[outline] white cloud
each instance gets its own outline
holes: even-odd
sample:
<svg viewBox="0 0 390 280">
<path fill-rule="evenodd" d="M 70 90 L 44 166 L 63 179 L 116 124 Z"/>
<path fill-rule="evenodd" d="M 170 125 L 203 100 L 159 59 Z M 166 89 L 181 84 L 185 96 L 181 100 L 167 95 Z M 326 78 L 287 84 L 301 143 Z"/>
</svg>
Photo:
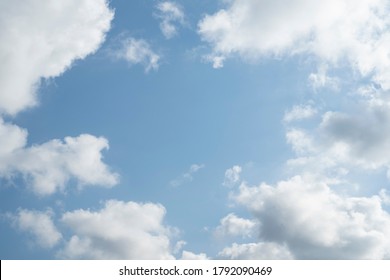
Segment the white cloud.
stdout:
<svg viewBox="0 0 390 280">
<path fill-rule="evenodd" d="M 293 259 L 292 255 L 286 247 L 276 243 L 268 242 L 262 242 L 258 243 L 253 243 L 241 244 L 233 243 L 231 247 L 227 247 L 222 250 L 218 255 L 222 258 L 243 260 L 258 259 L 263 259 L 270 260 L 275 259 L 282 260 Z"/>
<path fill-rule="evenodd" d="M 160 60 L 160 56 L 153 51 L 149 43 L 142 39 L 136 39 L 131 37 L 122 40 L 120 49 L 113 52 L 114 56 L 119 59 L 123 59 L 129 63 L 130 65 L 139 64 L 143 65 L 145 67 L 145 71 L 148 72 L 151 70 L 158 70 Z"/>
<path fill-rule="evenodd" d="M 62 234 L 58 231 L 52 220 L 53 214 L 51 211 L 41 212 L 37 211 L 33 211 L 22 209 L 17 212 L 17 214 L 11 217 L 13 223 L 19 230 L 27 232 L 31 234 L 34 238 L 39 246 L 46 248 L 51 248 L 58 244 L 62 238 Z"/>
<path fill-rule="evenodd" d="M 82 209 L 65 213 L 62 218 L 62 222 L 69 227 L 73 234 L 63 250 L 59 254 L 60 257 L 73 259 L 173 259 L 170 239 L 172 234 L 172 229 L 164 225 L 163 221 L 166 211 L 164 207 L 159 204 L 147 203 L 143 204 L 134 202 L 126 202 L 111 200 L 105 203 L 104 208 L 97 211 L 85 210 Z"/>
<path fill-rule="evenodd" d="M 10 178 L 16 174 L 22 174 L 31 186 L 34 192 L 40 195 L 49 195 L 64 189 L 66 184 L 71 178 L 75 178 L 78 182 L 80 186 L 87 185 L 101 185 L 109 188 L 118 182 L 118 175 L 111 172 L 108 168 L 102 161 L 102 150 L 107 149 L 109 144 L 105 138 L 84 134 L 77 137 L 67 137 L 62 141 L 56 139 L 42 144 L 26 147 L 27 139 L 27 132 L 17 126 L 5 123 L 0 119 L 0 176 Z"/>
<path fill-rule="evenodd" d="M 205 167 L 205 165 L 203 164 L 194 164 L 190 166 L 189 170 L 180 176 L 170 182 L 170 185 L 173 187 L 177 187 L 187 182 L 191 182 L 193 179 L 193 175 L 199 171 L 201 169 Z"/>
<path fill-rule="evenodd" d="M 238 217 L 235 214 L 231 213 L 221 219 L 220 224 L 216 229 L 215 232 L 218 237 L 235 237 L 239 236 L 244 237 L 249 237 L 253 236 L 257 229 L 257 225 L 255 221 L 242 218 Z"/>
<path fill-rule="evenodd" d="M 365 170 L 379 170 L 382 168 L 390 169 L 390 112 L 390 102 L 384 93 L 371 93 L 361 97 L 357 100 L 350 98 L 350 108 L 348 112 L 336 111 L 329 111 L 323 114 L 320 123 L 313 129 L 309 130 L 305 130 L 301 128 L 288 128 L 286 134 L 287 142 L 291 144 L 298 157 L 288 161 L 288 165 L 308 171 L 316 169 L 316 173 L 332 169 L 343 168 L 347 170 L 351 168 L 359 168 Z"/>
<path fill-rule="evenodd" d="M 240 179 L 240 174 L 242 171 L 242 170 L 241 166 L 237 165 L 236 165 L 231 168 L 227 169 L 225 172 L 225 177 L 223 185 L 226 186 L 231 187 L 235 185 Z"/>
<path fill-rule="evenodd" d="M 178 4 L 170 1 L 163 1 L 165 2 L 160 2 L 155 6 L 158 11 L 156 16 L 161 19 L 160 28 L 162 32 L 166 39 L 169 39 L 177 35 L 177 28 L 176 23 L 183 25 L 185 17 L 183 10 Z"/>
<path fill-rule="evenodd" d="M 285 245 L 296 259 L 377 259 L 390 258 L 390 243 L 388 237 L 390 233 L 390 214 L 383 209 L 384 202 L 378 194 L 371 197 L 347 197 L 339 194 L 332 190 L 330 186 L 315 176 L 296 176 L 288 180 L 278 182 L 275 187 L 263 183 L 256 187 L 250 187 L 244 184 L 241 185 L 238 192 L 234 197 L 237 203 L 246 207 L 260 223 L 260 239 L 266 242 L 272 242 Z"/>
<path fill-rule="evenodd" d="M 0 62 L 0 112 L 14 115 L 27 108 L 37 104 L 37 90 L 40 84 L 41 78 L 49 78 L 58 76 L 68 69 L 76 59 L 81 59 L 96 51 L 105 38 L 105 33 L 109 30 L 111 21 L 113 17 L 113 13 L 109 8 L 106 0 L 75 0 L 63 1 L 59 0 L 45 1 L 24 0 L 20 1 L 5 0 L 1 2 L 0 15 Z"/>
<path fill-rule="evenodd" d="M 323 66 L 322 67 L 320 66 L 316 73 L 311 73 L 308 78 L 311 85 L 314 90 L 316 90 L 325 87 L 329 88 L 335 91 L 339 89 L 340 80 L 336 77 L 330 77 L 327 73 L 327 67 Z"/>
<path fill-rule="evenodd" d="M 186 251 L 185 250 L 182 252 L 182 256 L 181 259 L 184 260 L 207 260 L 209 259 L 206 254 L 202 253 L 198 254 L 196 254 L 192 252 Z"/>
<path fill-rule="evenodd" d="M 277 56 L 301 54 L 312 54 L 321 60 L 320 65 L 336 65 L 346 61 L 363 76 L 373 76 L 373 80 L 381 84 L 383 88 L 390 89 L 390 81 L 388 73 L 390 72 L 390 33 L 388 27 L 390 21 L 388 17 L 389 10 L 388 1 L 384 0 L 364 0 L 360 1 L 348 0 L 315 1 L 309 0 L 276 0 L 271 2 L 252 0 L 232 0 L 225 2 L 226 7 L 211 15 L 207 15 L 198 23 L 198 31 L 202 39 L 211 45 L 213 56 L 223 58 L 238 55 L 247 59 L 256 59 L 266 56 Z"/>
<path fill-rule="evenodd" d="M 283 122 L 289 123 L 295 121 L 299 121 L 305 119 L 311 118 L 317 114 L 317 109 L 312 106 L 308 104 L 305 105 L 301 104 L 303 105 L 298 105 L 294 106 L 290 111 L 285 112 L 283 120 L 285 121 Z"/>
<path fill-rule="evenodd" d="M 287 131 L 286 136 L 287 141 L 292 147 L 295 152 L 299 155 L 303 154 L 303 155 L 307 154 L 311 152 L 315 149 L 314 145 L 313 140 L 310 134 L 303 130 L 303 129 L 292 128 Z"/>
</svg>

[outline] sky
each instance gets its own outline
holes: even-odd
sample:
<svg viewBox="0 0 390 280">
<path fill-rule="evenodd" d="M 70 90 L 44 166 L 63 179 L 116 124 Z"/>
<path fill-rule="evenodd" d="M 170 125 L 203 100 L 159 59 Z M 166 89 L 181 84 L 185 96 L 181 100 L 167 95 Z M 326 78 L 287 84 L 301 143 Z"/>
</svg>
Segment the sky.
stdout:
<svg viewBox="0 0 390 280">
<path fill-rule="evenodd" d="M 390 259 L 390 29 L 390 0 L 331 0 L 327 1 L 295 0 L 146 1 L 104 0 L 0 0 L 0 259 Z"/>
</svg>

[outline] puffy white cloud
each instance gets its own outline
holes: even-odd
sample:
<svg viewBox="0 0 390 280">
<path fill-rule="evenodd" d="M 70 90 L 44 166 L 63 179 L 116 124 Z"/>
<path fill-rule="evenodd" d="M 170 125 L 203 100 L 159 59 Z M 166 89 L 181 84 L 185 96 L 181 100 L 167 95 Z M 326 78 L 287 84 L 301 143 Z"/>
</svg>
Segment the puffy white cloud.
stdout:
<svg viewBox="0 0 390 280">
<path fill-rule="evenodd" d="M 218 255 L 219 257 L 223 258 L 243 260 L 258 259 L 268 259 L 266 260 L 275 259 L 282 260 L 293 259 L 292 255 L 286 247 L 278 244 L 279 243 L 265 242 L 260 242 L 258 243 L 253 243 L 241 244 L 233 243 L 232 246 L 224 248 Z"/>
<path fill-rule="evenodd" d="M 157 12 L 156 16 L 161 19 L 160 28 L 164 36 L 169 39 L 177 35 L 177 27 L 174 23 L 178 23 L 183 26 L 185 17 L 182 7 L 177 4 L 177 3 L 169 1 L 165 1 L 163 2 L 159 2 L 156 6 Z"/>
<path fill-rule="evenodd" d="M 96 51 L 105 38 L 105 33 L 109 30 L 111 21 L 113 17 L 113 13 L 110 9 L 106 0 L 72 0 L 66 1 L 56 0 L 48 1 L 22 0 L 17 2 L 10 0 L 3 0 L 0 5 L 0 44 L 0 113 L 15 114 L 26 108 L 36 105 L 37 101 L 36 93 L 42 78 L 49 78 L 59 76 L 67 69 L 71 67 L 73 61 L 84 58 L 88 55 Z"/>
<path fill-rule="evenodd" d="M 40 195 L 49 195 L 65 188 L 65 184 L 72 178 L 76 179 L 80 186 L 87 185 L 101 185 L 109 188 L 118 182 L 118 175 L 111 172 L 107 166 L 102 162 L 102 150 L 108 149 L 108 143 L 106 139 L 102 137 L 99 138 L 88 134 L 83 134 L 77 137 L 66 137 L 63 141 L 55 139 L 40 145 L 34 145 L 26 148 L 27 136 L 27 132 L 17 126 L 6 123 L 0 120 L 0 177 L 10 178 L 16 174 L 22 174 L 27 181 L 31 186 L 34 192 Z"/>
<path fill-rule="evenodd" d="M 315 176 L 296 176 L 288 180 L 278 182 L 275 187 L 264 183 L 259 186 L 252 187 L 242 184 L 234 199 L 241 205 L 245 206 L 254 216 L 260 225 L 260 237 L 262 241 L 278 243 L 286 246 L 294 257 L 300 259 L 377 259 L 390 258 L 390 242 L 388 238 L 390 231 L 390 215 L 383 207 L 384 201 L 381 196 L 375 195 L 371 197 L 350 197 L 338 194 L 328 185 Z"/>
<path fill-rule="evenodd" d="M 181 259 L 184 260 L 205 260 L 209 259 L 206 254 L 202 253 L 198 254 L 196 254 L 192 252 L 186 251 L 185 250 L 182 252 L 182 256 Z"/>
<path fill-rule="evenodd" d="M 231 168 L 227 169 L 225 172 L 225 178 L 223 184 L 225 186 L 231 187 L 235 185 L 240 179 L 240 174 L 242 171 L 242 170 L 241 166 L 237 165 L 236 165 Z"/>
<path fill-rule="evenodd" d="M 147 203 L 143 204 L 134 202 L 126 202 L 111 200 L 106 202 L 103 208 L 97 211 L 85 210 L 82 209 L 65 213 L 61 219 L 63 223 L 69 227 L 73 234 L 63 250 L 59 254 L 60 257 L 73 259 L 173 259 L 172 251 L 170 241 L 173 233 L 172 229 L 164 225 L 163 221 L 166 211 L 164 207 L 159 204 Z"/>
<path fill-rule="evenodd" d="M 139 64 L 143 65 L 145 67 L 145 71 L 148 72 L 151 70 L 157 70 L 159 67 L 160 56 L 153 51 L 149 43 L 142 39 L 137 39 L 130 37 L 122 40 L 121 45 L 119 49 L 113 51 L 113 55 L 118 59 L 123 59 L 129 63 L 130 65 Z"/>
<path fill-rule="evenodd" d="M 387 0 L 364 0 L 360 1 L 346 0 L 315 1 L 309 0 L 277 0 L 273 1 L 243 0 L 224 1 L 226 7 L 211 15 L 207 15 L 198 23 L 198 31 L 202 39 L 211 45 L 213 56 L 222 62 L 224 58 L 237 54 L 247 59 L 256 59 L 269 55 L 273 56 L 292 55 L 305 53 L 314 55 L 321 60 L 321 65 L 327 64 L 336 65 L 345 61 L 364 76 L 373 76 L 373 80 L 379 83 L 385 88 L 390 88 L 390 80 L 388 76 L 390 69 L 390 38 L 388 13 L 389 7 Z"/>
<path fill-rule="evenodd" d="M 170 182 L 170 185 L 173 187 L 177 187 L 187 182 L 189 182 L 193 180 L 193 175 L 199 171 L 201 169 L 205 167 L 205 165 L 203 164 L 194 164 L 190 166 L 189 170 L 178 177 Z"/>
<path fill-rule="evenodd" d="M 220 237 L 229 237 L 229 236 L 233 237 L 240 236 L 245 237 L 249 237 L 253 236 L 256 231 L 257 225 L 255 221 L 242 218 L 238 217 L 235 214 L 231 213 L 221 219 L 220 224 L 215 231 L 216 235 Z"/>
<path fill-rule="evenodd" d="M 58 244 L 62 238 L 62 234 L 58 231 L 52 220 L 53 214 L 51 211 L 42 212 L 23 209 L 20 209 L 16 215 L 11 216 L 13 224 L 20 230 L 30 233 L 34 238 L 39 246 L 46 248 L 51 248 Z"/>
</svg>

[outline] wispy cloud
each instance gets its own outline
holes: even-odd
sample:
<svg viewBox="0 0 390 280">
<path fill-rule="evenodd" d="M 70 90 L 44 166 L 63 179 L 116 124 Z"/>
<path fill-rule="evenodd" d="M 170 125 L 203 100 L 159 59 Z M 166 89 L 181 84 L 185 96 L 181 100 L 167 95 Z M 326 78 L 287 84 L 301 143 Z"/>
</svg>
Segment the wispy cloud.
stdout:
<svg viewBox="0 0 390 280">
<path fill-rule="evenodd" d="M 203 164 L 197 165 L 199 164 L 193 164 L 189 169 L 189 170 L 178 177 L 170 182 L 170 185 L 173 187 L 177 187 L 193 180 L 193 175 L 199 171 L 201 169 L 205 167 L 205 165 Z"/>
<path fill-rule="evenodd" d="M 238 165 L 236 165 L 231 168 L 227 169 L 225 172 L 225 178 L 223 184 L 224 186 L 231 187 L 233 186 L 240 181 L 240 174 L 242 170 L 242 167 Z"/>
<path fill-rule="evenodd" d="M 161 20 L 160 24 L 160 28 L 162 32 L 166 39 L 170 39 L 177 35 L 178 31 L 177 24 L 183 25 L 185 17 L 184 12 L 181 6 L 174 2 L 168 1 L 160 2 L 156 5 L 157 12 L 155 16 Z"/>
<path fill-rule="evenodd" d="M 118 59 L 122 59 L 126 61 L 131 65 L 140 64 L 144 66 L 145 72 L 149 72 L 151 70 L 158 70 L 159 67 L 160 57 L 158 54 L 153 51 L 149 43 L 142 39 L 137 39 L 130 37 L 121 40 L 119 49 L 111 51 L 114 57 Z"/>
</svg>

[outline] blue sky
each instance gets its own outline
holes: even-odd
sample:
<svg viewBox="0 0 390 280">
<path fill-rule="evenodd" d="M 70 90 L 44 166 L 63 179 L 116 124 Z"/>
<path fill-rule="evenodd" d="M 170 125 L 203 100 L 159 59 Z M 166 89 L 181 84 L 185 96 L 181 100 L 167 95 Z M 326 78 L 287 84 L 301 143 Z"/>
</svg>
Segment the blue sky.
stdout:
<svg viewBox="0 0 390 280">
<path fill-rule="evenodd" d="M 207 1 L 124 1 L 116 0 L 38 1 L 24 0 L 23 6 L 8 0 L 0 0 L 0 57 L 3 62 L 0 69 L 0 259 L 350 259 L 386 259 L 390 257 L 390 221 L 388 188 L 390 175 L 390 124 L 389 77 L 390 70 L 388 1 L 319 1 L 299 0 L 257 1 L 253 0 Z"/>
</svg>

